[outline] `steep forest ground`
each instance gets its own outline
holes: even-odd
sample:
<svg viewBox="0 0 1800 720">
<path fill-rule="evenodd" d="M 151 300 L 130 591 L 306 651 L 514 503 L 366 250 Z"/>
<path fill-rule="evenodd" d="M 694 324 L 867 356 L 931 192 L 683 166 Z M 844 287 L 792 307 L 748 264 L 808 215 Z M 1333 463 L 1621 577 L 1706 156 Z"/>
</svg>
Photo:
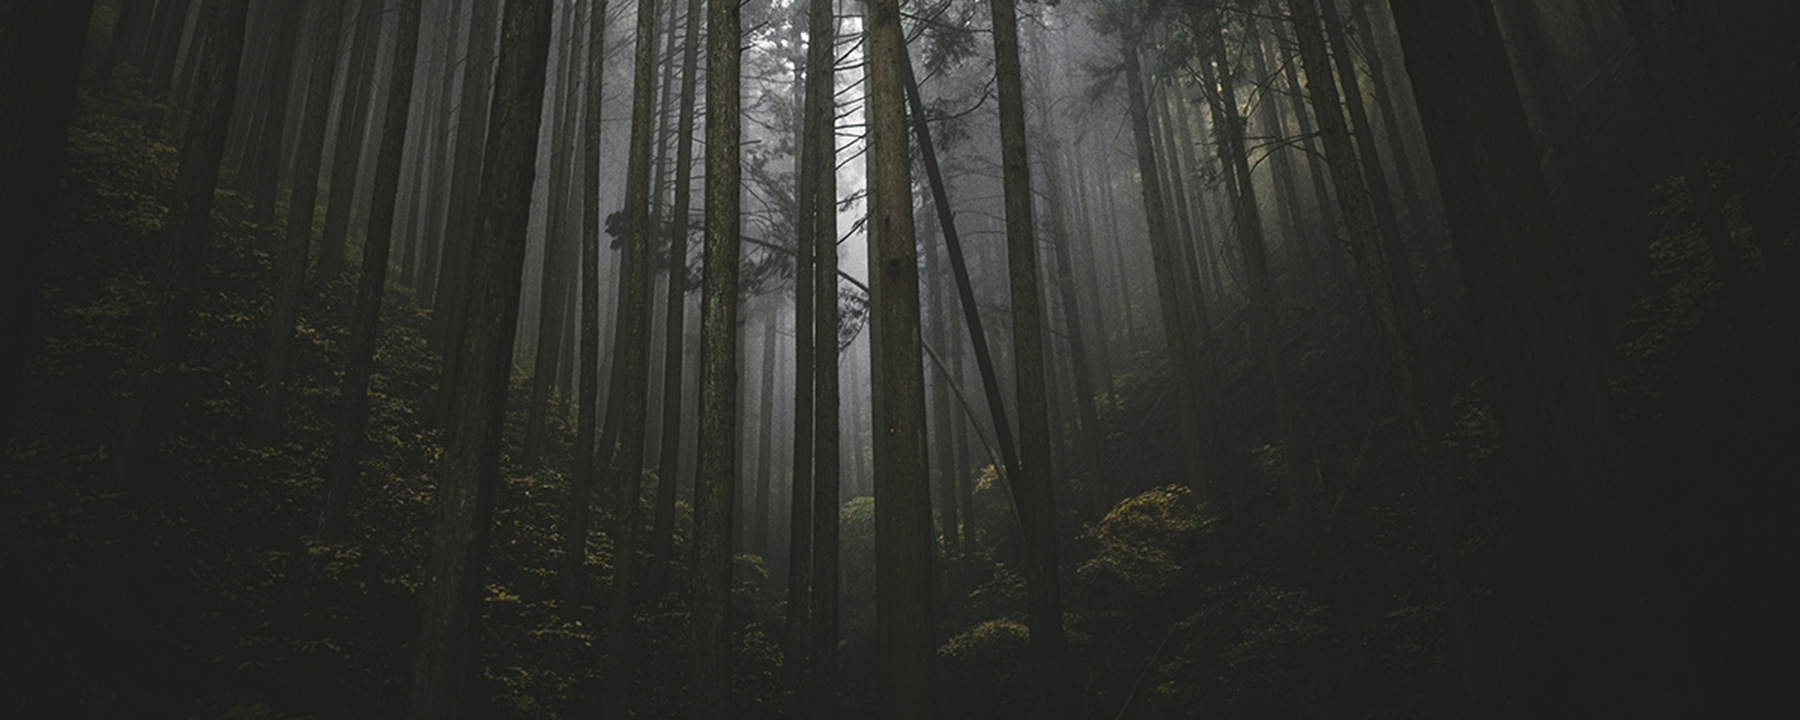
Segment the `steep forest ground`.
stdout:
<svg viewBox="0 0 1800 720">
<path fill-rule="evenodd" d="M 439 371 L 422 338 L 429 314 L 400 286 L 389 291 L 366 473 L 356 496 L 353 543 L 333 548 L 313 544 L 350 288 L 337 284 L 307 304 L 287 443 L 262 451 L 241 445 L 272 273 L 243 198 L 221 191 L 202 293 L 181 365 L 179 399 L 150 484 L 128 495 L 103 490 L 101 463 L 147 291 L 175 155 L 143 100 L 83 95 L 75 124 L 23 417 L 0 457 L 0 565 L 12 609 L 1 635 L 0 704 L 13 717 L 394 717 L 404 705 L 438 435 L 423 413 Z M 1104 413 L 1106 474 L 1086 487 L 1105 517 L 1086 517 L 1078 503 L 1064 502 L 1069 627 L 1096 717 L 1257 717 L 1437 718 L 1453 714 L 1458 691 L 1420 498 L 1391 399 L 1375 384 L 1381 353 L 1349 326 L 1310 319 L 1296 324 L 1295 370 L 1320 459 L 1308 469 L 1256 435 L 1272 425 L 1253 363 L 1241 344 L 1217 348 L 1217 402 L 1226 415 L 1207 506 L 1173 476 L 1174 426 L 1162 358 L 1143 354 L 1121 373 Z M 1779 592 L 1795 565 L 1792 521 L 1800 356 L 1790 314 L 1755 323 L 1721 316 L 1710 264 L 1686 213 L 1681 185 L 1646 176 L 1645 191 L 1619 199 L 1654 283 L 1616 334 L 1615 393 L 1655 515 L 1668 597 L 1671 714 L 1729 715 L 1748 710 L 1785 679 L 1781 665 L 1761 662 L 1793 625 Z M 603 532 L 591 539 L 588 621 L 563 622 L 554 613 L 555 510 L 567 487 L 556 471 L 528 475 L 509 465 L 500 497 L 484 639 L 486 717 L 578 716 L 597 702 L 601 658 L 597 649 L 612 547 Z M 979 524 L 971 553 L 941 557 L 940 622 L 944 717 L 1009 718 L 1027 689 L 1020 540 L 991 470 L 978 479 Z M 1513 503 L 1557 501 L 1509 494 L 1500 438 L 1484 414 L 1479 379 L 1461 377 L 1455 434 L 1443 439 L 1459 463 L 1449 503 L 1472 589 L 1485 613 L 1481 639 L 1500 688 L 1532 688 L 1531 670 L 1509 662 L 1509 641 L 1533 614 L 1508 595 L 1509 578 L 1525 572 L 1496 551 Z M 733 663 L 738 717 L 774 717 L 781 595 L 758 558 L 741 557 Z M 859 497 L 844 508 L 845 693 L 856 717 L 872 716 L 872 502 Z M 684 706 L 685 578 L 640 616 L 639 717 L 676 717 Z M 1284 524 L 1283 472 L 1315 472 L 1333 511 L 1305 536 Z M 1442 316 L 1436 334 L 1455 352 L 1457 320 Z M 566 449 L 556 449 L 549 466 L 566 468 Z"/>
</svg>

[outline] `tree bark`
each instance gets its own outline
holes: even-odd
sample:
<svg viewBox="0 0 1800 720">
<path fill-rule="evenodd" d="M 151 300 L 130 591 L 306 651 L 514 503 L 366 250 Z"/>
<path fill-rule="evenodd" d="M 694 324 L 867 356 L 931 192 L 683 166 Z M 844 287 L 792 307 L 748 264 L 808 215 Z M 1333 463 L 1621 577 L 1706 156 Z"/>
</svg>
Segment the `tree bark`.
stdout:
<svg viewBox="0 0 1800 720">
<path fill-rule="evenodd" d="M 865 7 L 871 161 L 875 170 L 871 225 L 876 241 L 870 252 L 877 270 L 871 281 L 877 299 L 871 317 L 872 338 L 879 349 L 874 394 L 876 432 L 883 437 L 876 447 L 875 469 L 878 683 L 885 720 L 925 720 L 933 715 L 936 635 L 932 605 L 932 531 L 926 459 L 923 371 L 920 344 L 919 284 L 912 205 L 910 155 L 906 136 L 905 75 L 906 54 L 898 0 L 870 0 Z"/>
<path fill-rule="evenodd" d="M 702 303 L 699 456 L 695 501 L 692 685 L 696 720 L 725 720 L 729 715 L 730 675 L 725 656 L 730 647 L 729 604 L 732 575 L 731 537 L 738 443 L 737 329 L 739 310 L 740 215 L 741 169 L 740 7 L 737 0 L 708 0 L 705 217 Z"/>
<path fill-rule="evenodd" d="M 816 168 L 814 206 L 801 208 L 801 213 L 814 215 L 814 235 L 818 239 L 814 261 L 815 311 L 813 334 L 815 384 L 813 486 L 812 599 L 808 679 L 810 696 L 805 703 L 814 720 L 837 720 L 840 716 L 837 699 L 838 657 L 838 550 L 840 494 L 839 334 L 836 155 L 836 16 L 833 0 L 810 0 L 806 113 L 815 147 L 812 160 Z M 796 334 L 807 330 L 796 327 Z"/>
</svg>

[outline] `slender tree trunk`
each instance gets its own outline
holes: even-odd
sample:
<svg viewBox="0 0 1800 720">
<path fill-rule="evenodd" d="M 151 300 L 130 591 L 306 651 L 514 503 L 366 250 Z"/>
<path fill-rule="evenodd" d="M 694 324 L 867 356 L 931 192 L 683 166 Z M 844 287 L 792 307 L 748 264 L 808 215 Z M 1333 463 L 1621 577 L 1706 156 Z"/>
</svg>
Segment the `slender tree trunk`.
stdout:
<svg viewBox="0 0 1800 720">
<path fill-rule="evenodd" d="M 955 491 L 955 457 L 951 447 L 953 430 L 950 379 L 946 373 L 931 383 L 931 460 L 935 466 L 938 521 L 946 552 L 960 555 L 964 549 L 959 526 L 960 511 L 958 505 L 959 496 Z M 930 237 L 937 228 L 931 218 L 927 218 L 927 241 L 923 249 L 924 268 L 929 288 L 931 317 L 930 328 L 932 345 L 939 348 L 948 348 L 951 329 L 950 302 L 936 251 L 930 247 Z"/>
<path fill-rule="evenodd" d="M 759 370 L 761 377 L 759 386 L 761 401 L 757 417 L 758 451 L 755 479 L 754 507 L 751 511 L 752 536 L 748 546 L 751 552 L 767 558 L 771 510 L 773 435 L 776 390 L 775 381 L 778 312 L 771 309 L 762 338 L 762 355 Z M 803 562 L 803 559 L 790 558 L 789 562 Z"/>
<path fill-rule="evenodd" d="M 144 326 L 134 351 L 134 385 L 107 452 L 115 485 L 128 489 L 135 484 L 166 422 L 169 390 L 196 291 L 195 284 L 210 235 L 211 211 L 238 83 L 248 4 L 246 0 L 229 0 L 209 4 L 203 19 L 211 28 L 210 41 L 200 54 L 204 69 L 194 110 L 195 121 L 189 125 L 177 173 L 171 220 L 166 226 L 158 272 Z"/>
<path fill-rule="evenodd" d="M 676 501 L 680 472 L 686 315 L 688 238 L 691 203 L 700 27 L 700 18 L 705 10 L 702 0 L 688 0 L 679 106 L 674 196 L 670 229 L 670 267 L 665 315 L 665 341 L 662 406 L 663 420 L 654 515 L 652 556 L 657 559 L 656 579 L 652 591 L 659 596 L 665 587 L 667 573 L 677 561 L 673 550 Z"/>
<path fill-rule="evenodd" d="M 919 283 L 911 195 L 911 171 L 905 122 L 906 56 L 898 0 L 870 0 L 866 5 L 870 142 L 876 172 L 871 221 L 876 241 L 870 252 L 879 271 L 870 279 L 878 297 L 871 317 L 873 337 L 880 347 L 875 387 L 876 430 L 883 438 L 876 448 L 875 477 L 877 580 L 877 634 L 882 717 L 887 720 L 924 720 L 933 716 L 936 635 L 932 605 L 931 524 L 926 457 L 923 372 L 920 348 Z"/>
<path fill-rule="evenodd" d="M 559 116 L 556 120 L 551 153 L 552 181 L 546 204 L 545 229 L 538 303 L 538 323 L 521 464 L 534 470 L 543 466 L 546 423 L 554 381 L 560 364 L 569 276 L 566 270 L 568 173 L 557 167 L 562 157 L 575 158 L 576 90 L 580 73 L 576 49 L 575 5 L 570 3 L 563 10 L 563 24 L 567 39 L 561 60 L 564 83 L 558 101 Z"/>
<path fill-rule="evenodd" d="M 314 51 L 305 109 L 300 130 L 300 148 L 294 174 L 284 245 L 277 261 L 280 272 L 262 360 L 259 391 L 252 413 L 250 439 L 253 445 L 266 446 L 276 441 L 280 433 L 295 327 L 298 320 L 308 266 L 328 109 L 339 46 L 337 28 L 343 15 L 345 0 L 326 0 L 320 10 L 317 29 L 321 34 Z"/>
<path fill-rule="evenodd" d="M 558 580 L 563 618 L 575 618 L 579 605 L 579 592 L 586 562 L 596 458 L 595 433 L 599 418 L 600 284 L 598 265 L 602 227 L 599 194 L 602 144 L 601 101 L 604 91 L 607 0 L 594 0 L 591 4 L 585 89 L 582 95 L 587 107 L 582 130 L 587 139 L 583 152 L 583 222 L 581 268 L 581 350 L 576 449 L 570 495 L 558 529 L 563 537 L 563 563 Z"/>
<path fill-rule="evenodd" d="M 1014 476 L 1018 467 L 1018 451 L 1006 413 L 994 360 L 980 316 L 970 274 L 950 202 L 948 189 L 937 160 L 935 147 L 931 141 L 929 124 L 909 59 L 901 68 L 906 84 L 907 99 L 911 110 L 913 128 L 931 189 L 938 222 L 943 234 L 965 321 L 976 359 L 990 416 L 996 430 L 996 439 L 1006 471 Z"/>
<path fill-rule="evenodd" d="M 449 184 L 449 204 L 444 226 L 441 267 L 435 290 L 432 339 L 443 352 L 441 378 L 435 403 L 439 412 L 446 412 L 457 390 L 449 380 L 458 377 L 468 288 L 471 271 L 473 220 L 485 152 L 493 76 L 494 40 L 501 0 L 473 0 L 459 102 L 457 138 Z"/>
<path fill-rule="evenodd" d="M 636 545 L 640 512 L 647 394 L 650 303 L 649 239 L 654 230 L 651 226 L 652 121 L 656 111 L 657 9 L 655 1 L 643 0 L 637 12 L 635 69 L 630 153 L 627 171 L 627 214 L 626 263 L 622 270 L 622 322 L 617 330 L 614 386 L 619 393 L 618 445 L 611 452 L 610 474 L 617 492 L 613 533 L 615 553 L 607 637 L 607 668 L 602 693 L 604 719 L 622 720 L 630 715 L 633 664 L 632 637 L 635 620 Z"/>
<path fill-rule="evenodd" d="M 68 129 L 72 116 L 85 40 L 93 8 L 92 0 L 51 2 L 19 2 L 0 9 L 0 95 L 30 112 L 13 110 L 0 113 L 0 227 L 6 228 L 7 240 L 0 244 L 0 438 L 9 435 L 17 406 L 25 359 L 38 343 L 33 327 L 39 298 L 39 280 L 46 252 L 67 150 Z"/>
<path fill-rule="evenodd" d="M 380 327 L 380 315 L 397 204 L 401 168 L 412 101 L 422 0 L 401 0 L 398 40 L 389 85 L 389 95 L 374 183 L 375 203 L 370 213 L 369 236 L 365 242 L 346 370 L 340 393 L 343 405 L 334 442 L 333 464 L 319 536 L 329 545 L 342 541 L 350 491 L 355 482 L 367 420 L 369 397 L 368 390 Z"/>
<path fill-rule="evenodd" d="M 793 437 L 787 591 L 782 642 L 782 685 L 798 699 L 805 699 L 805 679 L 811 587 L 812 469 L 815 461 L 814 434 L 815 347 L 813 334 L 800 329 L 815 327 L 813 258 L 817 246 L 826 240 L 816 235 L 817 216 L 805 210 L 816 206 L 819 168 L 816 158 L 821 142 L 836 142 L 819 136 L 819 125 L 803 120 L 797 173 L 796 260 L 794 313 L 796 330 L 794 376 Z"/>
<path fill-rule="evenodd" d="M 729 601 L 732 578 L 731 538 L 733 497 L 737 481 L 738 397 L 736 366 L 739 295 L 741 159 L 740 10 L 738 0 L 708 0 L 705 218 L 701 353 L 699 460 L 695 494 L 695 586 L 693 600 L 693 689 L 696 720 L 724 720 L 729 717 L 730 673 L 725 657 L 730 646 Z"/>
<path fill-rule="evenodd" d="M 804 703 L 814 720 L 837 720 L 839 564 L 838 553 L 840 490 L 839 336 L 836 155 L 836 16 L 833 0 L 809 0 L 806 115 L 815 153 L 810 157 L 816 169 L 812 207 L 801 207 L 801 214 L 813 216 L 813 234 L 818 239 L 814 261 L 815 311 L 813 334 L 815 385 L 813 483 L 812 603 L 808 678 L 811 695 Z M 797 326 L 797 335 L 808 330 Z M 796 468 L 803 458 L 794 458 Z"/>
<path fill-rule="evenodd" d="M 1286 90 L 1291 100 L 1291 109 L 1297 121 L 1302 141 L 1301 146 L 1305 154 L 1314 197 L 1319 215 L 1319 224 L 1325 231 L 1325 236 L 1317 250 L 1323 255 L 1322 262 L 1327 273 L 1331 276 L 1339 294 L 1348 297 L 1354 314 L 1356 286 L 1349 277 L 1345 253 L 1337 246 L 1333 237 L 1339 228 L 1338 216 L 1332 209 L 1332 198 L 1326 172 L 1317 145 L 1312 116 L 1305 105 L 1305 97 L 1298 78 L 1297 63 L 1286 62 L 1283 69 Z"/>
</svg>

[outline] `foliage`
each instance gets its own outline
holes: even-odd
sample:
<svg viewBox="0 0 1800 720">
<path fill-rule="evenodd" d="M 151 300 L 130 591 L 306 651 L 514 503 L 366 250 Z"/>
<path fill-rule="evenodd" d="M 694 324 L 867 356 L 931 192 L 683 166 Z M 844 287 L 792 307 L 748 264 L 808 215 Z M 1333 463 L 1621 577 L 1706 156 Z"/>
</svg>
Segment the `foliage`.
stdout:
<svg viewBox="0 0 1800 720">
<path fill-rule="evenodd" d="M 1198 536 L 1208 532 L 1217 519 L 1207 514 L 1205 507 L 1195 502 L 1189 488 L 1169 484 L 1121 501 L 1098 523 L 1088 529 L 1088 535 L 1099 542 L 1099 550 L 1077 566 L 1077 575 L 1088 606 L 1122 611 L 1137 604 L 1156 600 L 1164 594 L 1182 568 L 1180 558 L 1190 553 Z"/>
</svg>

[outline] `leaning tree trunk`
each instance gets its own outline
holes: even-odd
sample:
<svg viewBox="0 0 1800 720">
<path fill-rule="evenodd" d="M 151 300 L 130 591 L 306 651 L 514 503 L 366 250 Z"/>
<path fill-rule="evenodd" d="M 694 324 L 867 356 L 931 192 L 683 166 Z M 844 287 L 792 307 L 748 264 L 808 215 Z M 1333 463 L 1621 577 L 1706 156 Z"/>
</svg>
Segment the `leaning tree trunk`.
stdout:
<svg viewBox="0 0 1800 720">
<path fill-rule="evenodd" d="M 365 243 L 344 379 L 340 391 L 342 407 L 333 447 L 333 464 L 319 536 L 328 545 L 341 541 L 349 494 L 356 478 L 367 421 L 369 401 L 368 384 L 372 375 L 380 325 L 380 315 L 397 208 L 400 176 L 412 104 L 422 0 L 402 0 L 394 59 L 373 188 L 374 198 Z"/>
<path fill-rule="evenodd" d="M 464 363 L 459 367 L 435 506 L 430 549 L 425 568 L 422 620 L 414 667 L 408 717 L 414 720 L 442 720 L 469 716 L 478 694 L 480 607 L 502 445 L 508 376 L 516 327 L 553 14 L 552 0 L 509 0 L 506 9 L 482 176 L 470 298 L 473 322 L 463 338 Z"/>
<path fill-rule="evenodd" d="M 194 286 L 209 238 L 211 210 L 237 89 L 248 2 L 239 1 L 211 3 L 203 19 L 210 27 L 207 45 L 200 53 L 202 69 L 193 117 L 184 140 L 174 191 L 174 202 L 145 323 L 134 353 L 134 383 L 107 452 L 115 485 L 130 488 L 151 452 L 165 423 L 169 378 L 177 362 L 187 321 L 196 293 Z"/>
<path fill-rule="evenodd" d="M 709 0 L 708 27 L 704 272 L 701 303 L 702 323 L 699 394 L 700 419 L 695 499 L 692 688 L 696 720 L 726 720 L 731 679 L 726 659 L 730 644 L 730 627 L 727 623 L 732 576 L 731 546 L 733 502 L 737 475 L 738 430 L 737 335 L 739 295 L 741 159 L 740 6 L 737 0 Z"/>
</svg>

